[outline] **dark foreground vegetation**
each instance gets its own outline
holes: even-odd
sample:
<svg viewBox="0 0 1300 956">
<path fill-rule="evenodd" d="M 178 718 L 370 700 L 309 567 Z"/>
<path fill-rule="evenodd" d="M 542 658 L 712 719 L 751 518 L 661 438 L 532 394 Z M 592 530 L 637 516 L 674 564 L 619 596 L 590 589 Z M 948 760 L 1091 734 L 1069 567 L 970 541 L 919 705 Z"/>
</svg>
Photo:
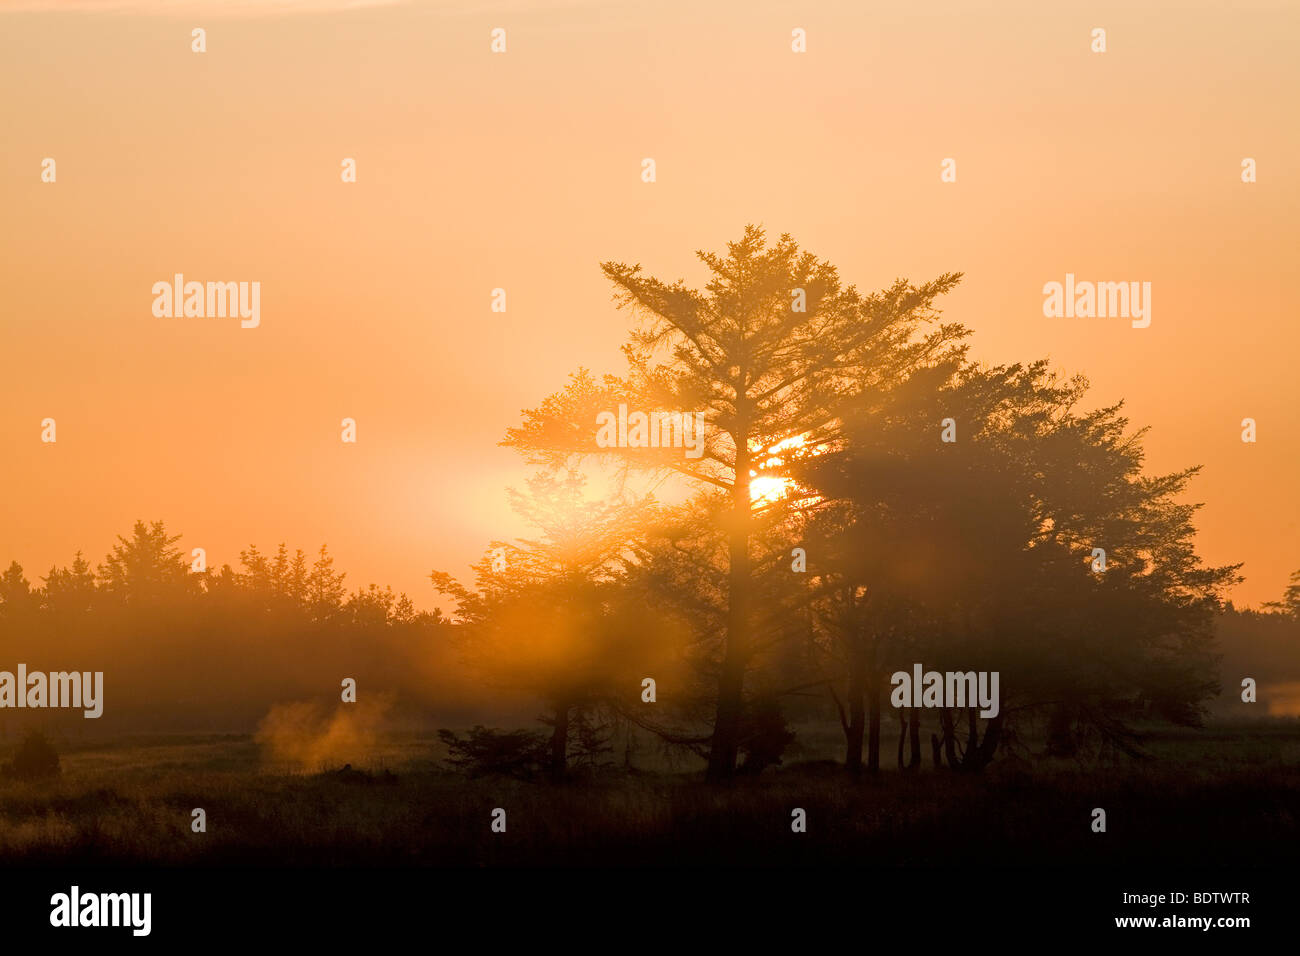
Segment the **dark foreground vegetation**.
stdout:
<svg viewBox="0 0 1300 956">
<path fill-rule="evenodd" d="M 1300 833 L 1300 725 L 1291 720 L 1152 732 L 1145 738 L 1150 760 L 1121 759 L 1101 767 L 1069 761 L 1000 762 L 978 776 L 925 770 L 853 780 L 836 764 L 810 753 L 738 786 L 700 786 L 700 770 L 672 772 L 610 767 L 579 775 L 562 785 L 492 777 L 469 779 L 446 769 L 435 738 L 406 738 L 384 745 L 382 761 L 306 774 L 267 772 L 258 745 L 246 736 L 142 738 L 63 754 L 63 772 L 51 780 L 0 780 L 0 859 L 4 864 L 363 865 L 844 865 L 870 866 L 1139 865 L 1155 859 L 1170 865 L 1278 865 L 1289 861 Z M 1107 810 L 1107 833 L 1091 832 L 1091 813 L 1096 806 Z M 191 812 L 199 806 L 207 812 L 207 833 L 191 832 Z M 507 810 L 507 832 L 493 833 L 490 818 L 495 807 Z M 793 809 L 807 811 L 807 833 L 791 832 Z"/>
</svg>

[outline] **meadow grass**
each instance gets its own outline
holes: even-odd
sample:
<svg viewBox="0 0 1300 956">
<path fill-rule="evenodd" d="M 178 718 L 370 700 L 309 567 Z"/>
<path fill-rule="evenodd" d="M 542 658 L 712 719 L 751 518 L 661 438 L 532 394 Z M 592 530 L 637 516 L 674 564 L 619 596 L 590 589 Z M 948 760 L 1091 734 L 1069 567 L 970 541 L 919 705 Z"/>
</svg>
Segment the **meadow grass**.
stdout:
<svg viewBox="0 0 1300 956">
<path fill-rule="evenodd" d="M 705 785 L 693 762 L 675 769 L 643 741 L 633 765 L 583 773 L 561 786 L 505 779 L 470 779 L 446 770 L 437 738 L 408 734 L 376 745 L 354 769 L 269 767 L 253 738 L 244 735 L 154 736 L 62 746 L 62 773 L 44 781 L 0 780 L 0 862 L 13 864 L 382 865 L 456 866 L 793 864 L 948 865 L 967 860 L 983 865 L 1288 864 L 1300 833 L 1300 723 L 1288 721 L 1147 732 L 1150 759 L 1097 762 L 1002 760 L 977 777 L 925 767 L 913 773 L 894 770 L 892 740 L 883 746 L 886 768 L 877 776 L 852 781 L 831 759 L 838 742 L 833 732 L 801 734 L 804 745 L 782 766 L 723 787 Z M 506 833 L 491 832 L 491 813 L 498 806 L 507 810 Z M 1107 833 L 1090 831 L 1094 807 L 1107 810 Z M 206 810 L 207 833 L 191 832 L 191 810 Z M 807 833 L 791 832 L 791 812 L 807 811 Z"/>
</svg>

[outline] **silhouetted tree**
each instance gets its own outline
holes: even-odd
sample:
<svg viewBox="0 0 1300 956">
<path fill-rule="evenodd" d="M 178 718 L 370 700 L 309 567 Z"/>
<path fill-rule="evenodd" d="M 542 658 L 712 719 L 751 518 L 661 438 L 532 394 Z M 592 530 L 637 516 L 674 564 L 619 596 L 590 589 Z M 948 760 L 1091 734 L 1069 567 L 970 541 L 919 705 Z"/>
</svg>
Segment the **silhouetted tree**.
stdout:
<svg viewBox="0 0 1300 956">
<path fill-rule="evenodd" d="M 505 688 L 536 694 L 549 706 L 542 720 L 551 728 L 548 775 L 559 781 L 566 773 L 571 723 L 576 714 L 586 721 L 618 693 L 617 684 L 633 684 L 637 637 L 648 632 L 645 616 L 623 599 L 621 567 L 628 556 L 628 544 L 646 519 L 649 501 L 587 502 L 583 497 L 583 478 L 572 474 L 560 480 L 544 474 L 529 480 L 529 495 L 511 494 L 513 508 L 543 533 L 539 538 L 513 544 L 493 542 L 492 550 L 474 566 L 477 591 L 468 590 L 443 572 L 433 572 L 434 587 L 456 599 L 460 633 L 467 660 L 488 680 Z"/>
<path fill-rule="evenodd" d="M 728 613 L 728 536 L 725 529 L 731 501 L 724 493 L 704 491 L 673 508 L 661 509 L 659 518 L 635 545 L 636 561 L 629 569 L 628 586 L 659 610 L 661 626 L 680 633 L 664 642 L 674 653 L 657 661 L 655 672 L 670 682 L 674 692 L 651 709 L 634 703 L 624 716 L 674 747 L 682 747 L 706 759 L 710 753 L 721 671 L 725 662 L 725 638 Z M 755 514 L 752 537 L 755 555 L 751 568 L 751 593 L 760 612 L 753 616 L 745 702 L 737 732 L 737 753 L 745 757 L 749 774 L 779 761 L 781 749 L 792 737 L 780 730 L 783 699 L 810 682 L 797 638 L 806 632 L 798 576 L 790 573 L 791 531 L 778 511 L 768 510 Z"/>
<path fill-rule="evenodd" d="M 818 525 L 828 581 L 819 582 L 838 603 L 833 622 L 849 634 L 841 643 L 849 659 L 848 694 L 878 699 L 887 669 L 924 662 L 926 669 L 1001 672 L 1001 709 L 980 734 L 976 710 L 939 710 L 935 748 L 953 768 L 977 770 L 988 762 L 1017 716 L 1051 713 L 1057 726 L 1132 751 L 1132 735 L 1121 717 L 1127 701 L 1145 700 L 1172 720 L 1194 722 L 1200 702 L 1215 690 L 1210 627 L 1223 587 L 1235 580 L 1235 568 L 1203 568 L 1194 552 L 1190 517 L 1196 508 L 1176 502 L 1195 469 L 1159 478 L 1143 477 L 1141 447 L 1116 406 L 1084 414 L 1075 409 L 1087 386 L 1081 379 L 1059 382 L 1039 363 L 1029 366 L 936 368 L 918 373 L 884 405 L 846 416 L 845 443 L 793 466 L 797 475 L 820 492 L 826 505 Z M 876 766 L 878 707 L 872 706 L 870 766 Z M 850 725 L 848 763 L 859 761 L 860 733 Z M 941 442 L 942 418 L 955 419 L 958 441 Z M 1105 572 L 1092 570 L 1093 548 L 1105 548 Z M 913 765 L 920 760 L 916 726 L 909 720 Z"/>
<path fill-rule="evenodd" d="M 95 580 L 89 564 L 83 557 L 82 552 L 77 551 L 71 566 L 63 569 L 52 567 L 50 573 L 45 579 L 44 598 L 45 607 L 52 613 L 62 618 L 86 613 L 91 609 L 95 594 Z"/>
<path fill-rule="evenodd" d="M 10 620 L 27 617 L 37 608 L 38 598 L 33 592 L 21 566 L 17 561 L 13 561 L 0 577 L 0 616 Z"/>
<path fill-rule="evenodd" d="M 1286 615 L 1300 620 L 1300 569 L 1291 574 L 1288 586 L 1280 600 L 1275 602 L 1268 602 L 1263 606 L 1268 609 L 1278 611 Z"/>
<path fill-rule="evenodd" d="M 725 522 L 728 550 L 726 616 L 708 772 L 712 779 L 728 778 L 735 769 L 745 711 L 745 680 L 754 655 L 753 531 L 756 511 L 779 506 L 754 500 L 752 481 L 784 474 L 778 450 L 797 440 L 815 446 L 832 438 L 838 428 L 839 402 L 852 392 L 887 388 L 909 370 L 960 348 L 961 327 L 945 324 L 919 334 L 935 316 L 931 303 L 960 280 L 954 273 L 917 287 L 900 280 L 886 290 L 865 296 L 841 284 L 835 267 L 803 251 L 785 234 L 770 247 L 762 229 L 752 226 L 722 254 L 697 253 L 712 275 L 702 291 L 644 276 L 639 266 L 607 261 L 601 268 L 615 286 L 619 303 L 645 320 L 625 348 L 629 374 L 596 382 L 585 370 L 574 375 L 569 386 L 524 415 L 523 426 L 510 430 L 504 443 L 523 451 L 531 461 L 559 466 L 576 454 L 602 454 L 629 466 L 676 472 L 701 485 L 722 489 L 730 505 Z M 687 458 L 680 449 L 601 448 L 597 444 L 596 415 L 624 403 L 634 409 L 705 413 L 708 443 L 699 459 Z"/>
<path fill-rule="evenodd" d="M 168 535 L 162 521 L 147 524 L 143 521 L 136 521 L 130 538 L 119 536 L 118 542 L 98 569 L 99 589 L 110 599 L 121 604 L 133 606 L 157 606 L 197 594 L 198 585 L 183 555 L 173 546 L 181 535 Z"/>
<path fill-rule="evenodd" d="M 346 592 L 343 582 L 347 574 L 336 572 L 333 567 L 333 558 L 328 554 L 327 546 L 321 545 L 318 556 L 305 580 L 305 596 L 310 616 L 315 622 L 328 622 L 342 612 L 344 599 Z"/>
</svg>

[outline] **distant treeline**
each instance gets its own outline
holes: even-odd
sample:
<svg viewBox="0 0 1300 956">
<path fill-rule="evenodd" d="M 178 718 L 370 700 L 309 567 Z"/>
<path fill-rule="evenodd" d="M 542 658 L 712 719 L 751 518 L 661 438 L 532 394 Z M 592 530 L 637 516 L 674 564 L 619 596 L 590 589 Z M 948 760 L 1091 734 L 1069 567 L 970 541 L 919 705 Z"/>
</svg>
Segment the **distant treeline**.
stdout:
<svg viewBox="0 0 1300 956">
<path fill-rule="evenodd" d="M 383 693 L 393 698 L 393 713 L 424 724 L 434 712 L 447 717 L 482 714 L 489 706 L 468 682 L 456 651 L 448 644 L 449 622 L 438 612 L 421 612 L 407 596 L 374 585 L 349 592 L 325 546 L 312 558 L 282 545 L 271 555 L 252 547 L 240 554 L 240 568 L 196 571 L 161 522 L 138 522 L 94 569 L 79 551 L 69 566 L 55 567 L 33 583 L 15 560 L 0 577 L 0 670 L 12 671 L 19 662 L 34 671 L 104 671 L 104 716 L 96 721 L 58 711 L 0 710 L 0 728 L 10 733 L 22 723 L 52 725 L 69 734 L 132 731 L 249 731 L 277 703 L 302 699 L 338 703 L 343 678 L 355 679 L 361 699 Z"/>
<path fill-rule="evenodd" d="M 1300 574 L 1296 574 L 1282 601 L 1272 602 L 1262 610 L 1237 610 L 1230 604 L 1216 619 L 1217 648 L 1221 655 L 1219 668 L 1224 691 L 1211 708 L 1215 714 L 1242 717 L 1251 714 L 1241 706 L 1241 681 L 1249 676 L 1258 684 L 1258 713 L 1300 717 L 1300 599 Z"/>
</svg>

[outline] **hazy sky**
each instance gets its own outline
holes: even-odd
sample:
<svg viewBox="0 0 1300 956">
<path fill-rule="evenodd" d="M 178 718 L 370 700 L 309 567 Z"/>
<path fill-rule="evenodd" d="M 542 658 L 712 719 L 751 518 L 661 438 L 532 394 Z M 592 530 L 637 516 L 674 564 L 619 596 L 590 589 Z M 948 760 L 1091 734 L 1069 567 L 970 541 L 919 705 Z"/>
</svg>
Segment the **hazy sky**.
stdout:
<svg viewBox="0 0 1300 956">
<path fill-rule="evenodd" d="M 354 586 L 376 580 L 434 604 L 428 570 L 462 572 L 492 538 L 522 533 L 503 495 L 530 472 L 498 439 L 578 366 L 618 371 L 627 318 L 612 308 L 600 260 L 639 261 L 661 278 L 703 278 L 693 250 L 720 248 L 752 221 L 793 236 L 863 289 L 960 269 L 967 279 L 945 302 L 946 316 L 973 327 L 975 355 L 996 362 L 1050 357 L 1061 370 L 1090 375 L 1096 404 L 1124 398 L 1157 473 L 1200 463 L 1200 550 L 1211 563 L 1246 562 L 1240 602 L 1275 599 L 1300 561 L 1296 467 L 1300 457 L 1296 268 L 1300 7 L 1293 3 L 972 3 L 536 2 L 400 4 L 0 0 L 0 446 L 4 451 L 0 559 L 17 558 L 34 578 L 83 547 L 96 562 L 136 518 L 160 518 L 218 566 L 251 542 L 313 548 L 327 541 Z M 151 286 L 180 272 L 189 279 L 261 282 L 261 327 L 242 330 L 237 319 L 155 319 Z M 1042 286 L 1070 272 L 1082 279 L 1152 283 L 1152 321 L 1044 318 Z M 507 29 L 508 53 L 489 53 L 491 28 Z M 358 420 L 358 444 L 340 442 L 342 418 Z M 489 311 L 492 288 L 507 288 L 508 313 Z M 1090 53 L 1092 27 L 1107 29 L 1107 53 Z M 340 182 L 342 158 L 357 159 L 358 183 Z M 1240 441 L 1242 418 L 1258 420 L 1258 443 Z M 207 53 L 191 53 L 191 28 L 207 29 Z M 1241 183 L 1242 158 L 1257 159 L 1258 183 Z M 58 443 L 40 443 L 44 417 L 57 419 Z M 939 182 L 944 157 L 957 159 L 957 183 Z M 807 54 L 791 53 L 792 28 L 807 30 Z M 640 181 L 641 158 L 656 159 L 658 182 Z M 57 160 L 57 183 L 41 183 L 42 158 Z"/>
</svg>

